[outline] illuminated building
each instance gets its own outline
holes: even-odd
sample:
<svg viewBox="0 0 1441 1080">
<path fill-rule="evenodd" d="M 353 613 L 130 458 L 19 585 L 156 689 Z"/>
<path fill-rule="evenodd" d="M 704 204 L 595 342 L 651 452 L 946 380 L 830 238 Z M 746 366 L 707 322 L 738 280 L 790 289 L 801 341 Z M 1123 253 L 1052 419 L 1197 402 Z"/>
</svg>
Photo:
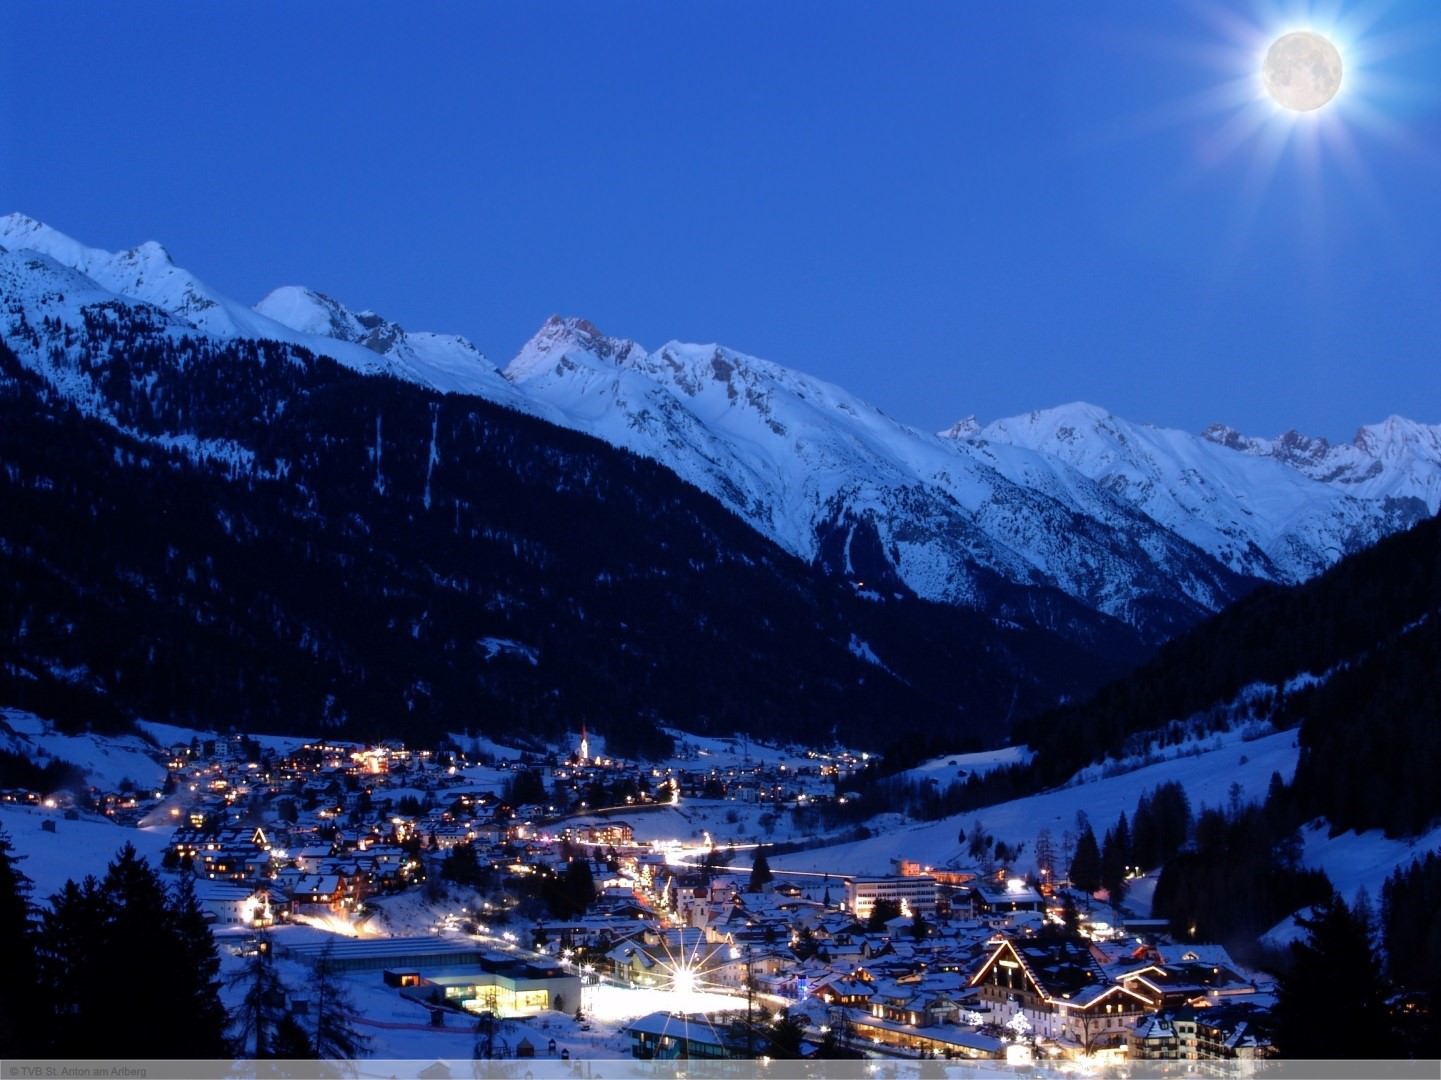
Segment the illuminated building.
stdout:
<svg viewBox="0 0 1441 1080">
<path fill-rule="evenodd" d="M 491 1012 L 498 1017 L 526 1016 L 547 1010 L 573 1011 L 581 1003 L 581 978 L 558 965 L 494 951 L 472 942 L 419 937 L 383 938 L 277 944 L 278 955 L 315 965 L 323 956 L 335 972 L 378 972 L 387 984 L 398 987 L 403 994 L 423 1003 L 438 999 L 473 1013 Z"/>
<path fill-rule="evenodd" d="M 1003 939 L 997 944 L 970 981 L 970 987 L 979 987 L 981 1000 L 990 1006 L 994 1020 L 1003 1024 L 1021 1015 L 1036 1035 L 1070 1044 L 1085 1057 L 1100 1052 L 1123 1052 L 1127 1036 L 1138 1019 L 1150 1009 L 1150 1002 L 1139 994 L 1107 979 L 1086 948 L 1071 941 L 1048 943 L 1025 942 Z"/>
<path fill-rule="evenodd" d="M 877 900 L 890 900 L 900 905 L 903 914 L 921 914 L 928 917 L 934 915 L 937 907 L 937 882 L 932 876 L 896 876 L 846 879 L 847 908 L 860 920 L 869 918 Z"/>
</svg>

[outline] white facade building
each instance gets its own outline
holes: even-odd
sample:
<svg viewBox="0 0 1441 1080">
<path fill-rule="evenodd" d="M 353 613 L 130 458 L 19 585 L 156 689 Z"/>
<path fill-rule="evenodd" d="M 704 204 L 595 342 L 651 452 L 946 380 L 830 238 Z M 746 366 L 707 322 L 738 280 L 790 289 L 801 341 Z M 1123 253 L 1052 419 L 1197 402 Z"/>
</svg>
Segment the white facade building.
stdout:
<svg viewBox="0 0 1441 1080">
<path fill-rule="evenodd" d="M 846 900 L 848 909 L 860 920 L 869 918 L 877 900 L 884 899 L 899 902 L 903 914 L 934 916 L 937 905 L 937 881 L 930 876 L 891 876 L 887 877 L 855 878 L 846 880 Z"/>
</svg>

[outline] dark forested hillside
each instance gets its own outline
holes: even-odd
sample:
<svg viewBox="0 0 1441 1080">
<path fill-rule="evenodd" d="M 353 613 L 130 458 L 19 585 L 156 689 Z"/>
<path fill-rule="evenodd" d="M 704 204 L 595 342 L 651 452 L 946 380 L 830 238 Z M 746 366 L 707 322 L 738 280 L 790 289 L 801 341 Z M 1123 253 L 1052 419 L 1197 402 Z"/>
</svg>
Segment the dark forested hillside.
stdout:
<svg viewBox="0 0 1441 1080">
<path fill-rule="evenodd" d="M 1261 589 L 1166 646 L 1138 670 L 1085 701 L 1022 721 L 1015 736 L 1039 751 L 1032 783 L 1055 782 L 1087 763 L 1121 750 L 1133 736 L 1149 732 L 1165 739 L 1168 720 L 1231 721 L 1224 707 L 1244 688 L 1262 685 L 1249 707 L 1253 715 L 1282 727 L 1298 726 L 1302 752 L 1293 789 L 1303 814 L 1327 817 L 1337 829 L 1382 827 L 1392 834 L 1415 834 L 1441 813 L 1441 679 L 1441 519 L 1435 517 L 1347 559 L 1316 579 L 1296 587 Z"/>
<path fill-rule="evenodd" d="M 85 328 L 42 327 L 73 376 L 94 388 L 100 419 L 85 416 L 0 345 L 0 635 L 0 704 L 23 706 L 68 726 L 120 727 L 136 716 L 196 726 L 421 737 L 469 729 L 555 733 L 589 723 L 623 751 L 656 746 L 655 724 L 878 742 L 901 729 L 926 727 L 992 735 L 1000 722 L 1089 689 L 1133 662 L 1140 650 L 1132 632 L 1098 616 L 1084 650 L 1023 620 L 1008 622 L 909 598 L 876 602 L 778 550 L 713 501 L 652 463 L 474 398 L 442 395 L 382 377 L 361 377 L 288 345 L 168 338 L 129 309 L 87 309 Z"/>
</svg>

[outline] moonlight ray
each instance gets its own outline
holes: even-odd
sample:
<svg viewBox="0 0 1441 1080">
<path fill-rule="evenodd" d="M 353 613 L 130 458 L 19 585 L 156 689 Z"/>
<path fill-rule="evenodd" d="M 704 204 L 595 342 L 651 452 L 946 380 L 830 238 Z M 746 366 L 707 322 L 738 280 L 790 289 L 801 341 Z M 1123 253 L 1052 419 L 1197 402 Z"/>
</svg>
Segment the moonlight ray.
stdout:
<svg viewBox="0 0 1441 1080">
<path fill-rule="evenodd" d="M 1438 35 L 1438 21 L 1419 22 L 1405 32 L 1378 29 L 1379 6 L 1314 3 L 1260 5 L 1251 16 L 1211 4 L 1192 5 L 1204 29 L 1196 40 L 1131 36 L 1128 49 L 1214 72 L 1215 78 L 1172 100 L 1155 102 L 1117 120 L 1101 140 L 1143 138 L 1164 131 L 1189 130 L 1191 147 L 1169 191 L 1162 184 L 1134 212 L 1155 224 L 1167 219 L 1179 194 L 1233 169 L 1234 199 L 1223 264 L 1243 258 L 1279 173 L 1294 174 L 1301 196 L 1294 202 L 1296 223 L 1311 245 L 1323 245 L 1326 233 L 1325 192 L 1339 182 L 1358 193 L 1379 226 L 1402 238 L 1378 192 L 1363 142 L 1375 138 L 1407 153 L 1420 166 L 1441 174 L 1441 154 L 1415 138 L 1396 114 L 1399 106 L 1426 91 L 1378 68 L 1381 62 L 1412 50 Z"/>
</svg>

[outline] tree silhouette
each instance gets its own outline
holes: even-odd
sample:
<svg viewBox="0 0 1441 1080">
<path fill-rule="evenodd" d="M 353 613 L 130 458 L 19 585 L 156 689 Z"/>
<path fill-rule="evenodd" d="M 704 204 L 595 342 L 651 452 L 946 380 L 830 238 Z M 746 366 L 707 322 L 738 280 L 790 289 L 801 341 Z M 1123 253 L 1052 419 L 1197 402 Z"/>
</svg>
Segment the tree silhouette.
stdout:
<svg viewBox="0 0 1441 1080">
<path fill-rule="evenodd" d="M 759 892 L 774 879 L 774 875 L 769 866 L 765 852 L 763 848 L 757 847 L 749 879 L 748 889 L 752 892 Z"/>
<path fill-rule="evenodd" d="M 867 930 L 873 932 L 881 932 L 885 930 L 889 922 L 902 914 L 900 903 L 895 900 L 887 898 L 877 898 L 874 902 L 872 909 L 866 923 Z"/>
<path fill-rule="evenodd" d="M 281 1022 L 288 1015 L 285 1009 L 286 988 L 273 965 L 269 936 L 261 932 L 256 950 L 249 958 L 245 966 L 230 977 L 229 984 L 244 990 L 240 1004 L 232 1014 L 233 1029 L 239 1051 L 258 1059 L 275 1056 L 274 1040 Z"/>
<path fill-rule="evenodd" d="M 1069 877 L 1075 887 L 1088 894 L 1096 892 L 1102 886 L 1102 876 L 1101 853 L 1093 830 L 1088 822 L 1077 843 L 1076 848 L 1069 870 Z"/>
<path fill-rule="evenodd" d="M 1131 859 L 1131 845 L 1129 828 L 1126 816 L 1123 811 L 1114 827 L 1107 831 L 1101 850 L 1101 884 L 1108 892 L 1112 906 L 1119 907 L 1127 887 L 1126 877 Z"/>
<path fill-rule="evenodd" d="M 337 971 L 333 957 L 333 943 L 328 943 L 316 959 L 310 984 L 314 1016 L 314 1024 L 311 1040 L 316 1056 L 325 1059 L 351 1060 L 363 1056 L 371 1040 L 356 1029 L 351 1019 L 356 1010 L 352 997 Z"/>
<path fill-rule="evenodd" d="M 1380 961 L 1372 945 L 1369 929 L 1335 892 L 1328 901 L 1314 908 L 1308 917 L 1297 916 L 1297 922 L 1307 933 L 1305 940 L 1291 943 L 1291 968 L 1283 975 L 1278 988 L 1276 1046 L 1285 1057 L 1307 1059 L 1361 1059 L 1387 1056 L 1391 1049 L 1385 985 L 1382 979 Z M 1344 1018 L 1344 1022 L 1326 1023 L 1326 1017 Z"/>
<path fill-rule="evenodd" d="M 226 1053 L 226 1013 L 219 999 L 218 956 L 192 891 L 183 883 L 172 897 L 149 865 L 128 842 L 99 881 L 89 876 L 81 886 L 70 880 L 43 914 L 37 952 L 41 981 L 53 1003 L 52 1041 L 66 1052 L 91 1057 L 108 1053 L 134 1057 L 153 1056 L 157 1050 L 152 1022 L 157 1011 L 174 1017 L 176 1030 L 166 1043 L 167 1051 L 191 1057 L 218 1057 Z M 153 988 L 146 994 L 115 994 L 112 989 L 136 978 L 142 972 Z"/>
<path fill-rule="evenodd" d="M 26 1056 L 41 1056 L 46 1048 L 40 1042 L 42 1035 L 41 1022 L 48 1018 L 47 1003 L 41 989 L 36 957 L 38 928 L 30 901 L 32 883 L 16 864 L 22 856 L 15 856 L 8 834 L 0 829 L 0 967 L 6 974 L 0 981 L 0 1057 L 13 1059 Z"/>
</svg>

